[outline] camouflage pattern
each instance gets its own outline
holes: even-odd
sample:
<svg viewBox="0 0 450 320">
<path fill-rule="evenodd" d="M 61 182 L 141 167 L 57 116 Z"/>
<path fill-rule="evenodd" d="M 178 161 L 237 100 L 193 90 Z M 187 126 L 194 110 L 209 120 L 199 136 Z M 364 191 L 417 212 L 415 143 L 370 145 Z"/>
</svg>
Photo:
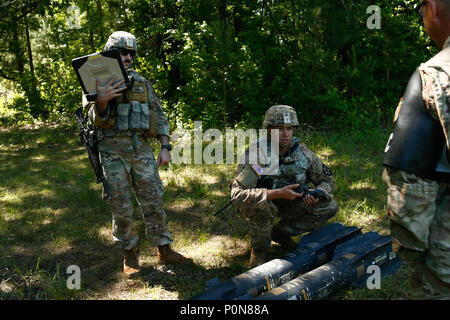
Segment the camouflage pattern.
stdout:
<svg viewBox="0 0 450 320">
<path fill-rule="evenodd" d="M 424 282 L 424 289 L 427 294 L 435 295 L 450 294 L 450 184 L 440 184 L 437 196 L 436 203 L 437 209 L 433 220 L 430 229 L 429 248 L 426 253 L 425 259 Z"/>
<path fill-rule="evenodd" d="M 424 290 L 426 294 L 435 295 L 446 295 L 450 294 L 450 184 L 440 183 L 437 193 L 436 200 L 436 211 L 432 222 L 430 228 L 429 249 L 426 251 L 424 277 Z M 422 94 L 427 106 L 429 113 L 441 124 L 446 141 L 448 159 L 450 159 L 450 105 L 449 101 L 450 91 L 450 36 L 444 43 L 443 50 L 434 57 L 419 67 L 421 73 L 423 88 Z"/>
<path fill-rule="evenodd" d="M 133 189 L 146 226 L 145 234 L 151 245 L 163 246 L 172 243 L 172 238 L 167 226 L 166 216 L 163 206 L 163 185 L 159 176 L 154 154 L 146 138 L 164 135 L 169 136 L 170 132 L 169 124 L 156 94 L 150 82 L 133 70 L 127 71 L 135 80 L 133 88 L 122 96 L 109 103 L 104 115 L 100 116 L 95 102 L 91 102 L 87 105 L 90 123 L 96 126 L 98 133 L 100 157 L 107 185 L 112 195 L 111 206 L 113 222 L 113 236 L 115 243 L 119 248 L 127 250 L 133 249 L 138 245 L 139 237 L 136 231 L 133 216 L 134 211 L 129 189 Z M 131 108 L 130 115 L 133 110 L 134 101 L 140 104 L 148 104 L 151 112 L 149 119 L 150 130 L 118 130 L 117 125 L 118 112 L 116 107 L 122 103 L 130 103 Z"/>
<path fill-rule="evenodd" d="M 294 108 L 290 106 L 286 105 L 274 105 L 267 110 L 263 123 L 262 128 L 266 129 L 270 127 L 287 126 L 297 126 L 299 125 L 296 112 Z"/>
<path fill-rule="evenodd" d="M 108 50 L 114 48 L 121 48 L 135 51 L 137 54 L 137 42 L 135 36 L 130 33 L 123 31 L 117 31 L 112 34 L 109 37 L 104 47 L 104 50 Z"/>
<path fill-rule="evenodd" d="M 146 103 L 148 103 L 150 108 L 150 129 L 143 132 L 145 137 L 155 137 L 159 135 L 165 135 L 169 136 L 170 132 L 169 124 L 161 105 L 160 101 L 151 83 L 140 75 L 135 71 L 131 69 L 127 73 L 134 78 L 134 84 L 131 90 L 125 94 L 125 99 L 128 101 L 136 101 Z M 93 124 L 99 128 L 100 139 L 104 136 L 114 136 L 121 135 L 132 136 L 134 132 L 130 131 L 120 132 L 115 127 L 117 120 L 117 110 L 115 104 L 108 104 L 104 115 L 100 116 L 94 102 L 91 102 L 89 108 L 89 116 Z M 115 103 L 118 104 L 124 102 L 124 97 L 115 98 Z"/>
<path fill-rule="evenodd" d="M 386 168 L 383 173 L 383 180 L 387 185 L 387 192 L 388 196 L 387 209 L 391 234 L 403 247 L 419 252 L 423 252 L 425 256 L 425 265 L 423 272 L 423 289 L 425 294 L 433 295 L 450 294 L 450 184 L 442 183 L 421 178 L 413 174 L 392 168 Z M 413 273 L 422 267 L 418 263 L 409 267 Z"/>
<path fill-rule="evenodd" d="M 403 257 L 411 270 L 411 282 L 419 282 L 423 295 L 443 295 L 450 294 L 450 184 L 421 178 L 411 173 L 392 168 L 386 168 L 383 173 L 383 180 L 387 186 L 387 213 L 389 217 L 391 233 L 394 239 L 400 243 L 403 247 L 409 250 L 409 254 Z M 436 119 L 441 124 L 446 140 L 447 150 L 450 150 L 450 112 L 448 100 L 450 93 L 450 38 L 444 43 L 444 49 L 437 55 L 419 67 L 423 89 L 422 94 L 430 115 Z M 414 259 L 410 259 L 410 256 L 418 256 Z M 412 293 L 418 289 L 412 287 Z"/>
<path fill-rule="evenodd" d="M 419 70 L 421 75 L 423 88 L 422 93 L 423 98 L 432 117 L 436 119 L 442 126 L 443 132 L 446 140 L 447 150 L 450 150 L 450 109 L 448 100 L 450 93 L 450 36 L 444 44 L 443 50 L 427 62 L 420 65 Z"/>
<path fill-rule="evenodd" d="M 167 227 L 166 216 L 163 207 L 163 185 L 159 176 L 154 156 L 150 146 L 144 137 L 139 137 L 140 141 L 139 146 L 135 147 L 130 137 L 122 136 L 106 137 L 99 144 L 101 160 L 107 185 L 112 195 L 111 205 L 113 220 L 113 236 L 116 244 L 122 249 L 130 250 L 138 244 L 139 238 L 136 233 L 133 215 L 134 211 L 130 194 L 130 187 L 132 187 L 146 225 L 146 236 L 150 244 L 161 246 L 173 242 Z"/>
<path fill-rule="evenodd" d="M 243 185 L 238 178 L 233 181 L 231 193 L 231 199 L 233 204 L 238 210 L 241 216 L 248 224 L 252 248 L 256 250 L 267 250 L 270 246 L 272 225 L 277 217 L 281 218 L 279 225 L 284 236 L 294 236 L 321 228 L 325 225 L 327 220 L 336 214 L 338 207 L 333 198 L 334 184 L 334 178 L 331 172 L 314 153 L 303 144 L 299 145 L 289 156 L 289 160 L 280 164 L 279 168 L 274 175 L 274 189 L 284 186 L 297 183 L 303 186 L 310 182 L 318 189 L 325 191 L 327 200 L 321 199 L 318 204 L 314 206 L 308 205 L 297 199 L 293 201 L 281 199 L 267 200 L 267 188 L 250 188 Z M 248 165 L 243 164 L 238 167 L 237 177 Z M 292 141 L 291 146 L 300 141 L 295 136 Z"/>
<path fill-rule="evenodd" d="M 390 220 L 391 234 L 400 241 L 402 245 L 408 248 L 420 251 L 426 251 L 429 247 L 428 241 L 430 234 L 430 227 L 436 211 L 436 199 L 439 186 L 437 182 L 430 180 L 421 178 L 411 173 L 388 167 L 383 174 L 383 180 L 387 186 L 388 201 L 387 202 L 387 213 Z"/>
</svg>

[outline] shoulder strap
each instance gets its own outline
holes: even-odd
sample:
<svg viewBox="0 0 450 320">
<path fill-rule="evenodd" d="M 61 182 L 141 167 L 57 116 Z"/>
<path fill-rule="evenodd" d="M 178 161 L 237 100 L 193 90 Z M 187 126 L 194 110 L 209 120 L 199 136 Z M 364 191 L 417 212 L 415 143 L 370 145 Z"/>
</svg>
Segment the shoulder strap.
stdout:
<svg viewBox="0 0 450 320">
<path fill-rule="evenodd" d="M 289 149 L 287 153 L 288 156 L 292 154 L 299 146 L 299 142 L 297 140 Z M 284 161 L 286 157 L 280 155 L 279 162 L 280 164 L 284 164 Z"/>
</svg>

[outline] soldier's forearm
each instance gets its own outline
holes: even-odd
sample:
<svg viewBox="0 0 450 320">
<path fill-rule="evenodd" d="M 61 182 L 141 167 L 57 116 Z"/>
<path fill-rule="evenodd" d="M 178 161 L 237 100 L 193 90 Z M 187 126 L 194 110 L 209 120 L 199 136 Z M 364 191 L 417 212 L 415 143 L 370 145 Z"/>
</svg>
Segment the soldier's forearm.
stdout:
<svg viewBox="0 0 450 320">
<path fill-rule="evenodd" d="M 161 145 L 165 144 L 169 144 L 169 137 L 165 135 L 159 135 L 158 138 L 159 142 L 160 140 Z"/>
<path fill-rule="evenodd" d="M 272 200 L 281 198 L 280 193 L 280 189 L 268 189 L 267 192 L 267 200 Z"/>
</svg>

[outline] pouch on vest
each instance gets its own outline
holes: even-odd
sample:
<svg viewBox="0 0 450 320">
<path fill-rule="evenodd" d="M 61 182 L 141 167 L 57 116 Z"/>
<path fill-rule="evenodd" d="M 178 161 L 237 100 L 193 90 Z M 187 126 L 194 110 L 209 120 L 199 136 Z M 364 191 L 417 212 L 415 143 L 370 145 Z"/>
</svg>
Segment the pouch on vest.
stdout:
<svg viewBox="0 0 450 320">
<path fill-rule="evenodd" d="M 136 80 L 131 90 L 128 91 L 126 95 L 128 100 L 131 101 L 147 102 L 147 89 L 146 84 L 138 80 Z"/>
<path fill-rule="evenodd" d="M 116 124 L 119 131 L 127 131 L 129 127 L 129 119 L 130 107 L 130 103 L 121 103 L 117 105 L 117 120 Z"/>
<path fill-rule="evenodd" d="M 103 118 L 99 115 L 97 107 L 95 103 L 91 103 L 90 106 L 88 113 L 90 119 L 92 123 L 96 126 L 101 129 L 107 130 L 113 128 L 116 122 L 116 120 L 115 113 L 113 117 L 113 115 L 110 108 L 106 115 L 110 114 L 109 115 L 105 121 L 106 116 Z"/>
<path fill-rule="evenodd" d="M 150 101 L 150 105 L 151 107 L 149 110 L 149 130 L 148 130 L 144 132 L 144 136 L 147 138 L 153 138 L 157 137 L 157 129 L 158 131 L 157 124 L 157 115 L 155 111 L 155 107 L 157 106 L 155 101 Z"/>
<path fill-rule="evenodd" d="M 142 103 L 141 106 L 141 110 L 142 112 L 140 116 L 140 125 L 141 129 L 146 130 L 148 130 L 150 127 L 150 112 L 149 107 L 147 103 Z"/>
<path fill-rule="evenodd" d="M 141 118 L 142 110 L 141 105 L 140 103 L 136 101 L 132 101 L 131 104 L 131 111 L 129 121 L 129 126 L 130 130 L 137 130 L 141 128 Z"/>
</svg>

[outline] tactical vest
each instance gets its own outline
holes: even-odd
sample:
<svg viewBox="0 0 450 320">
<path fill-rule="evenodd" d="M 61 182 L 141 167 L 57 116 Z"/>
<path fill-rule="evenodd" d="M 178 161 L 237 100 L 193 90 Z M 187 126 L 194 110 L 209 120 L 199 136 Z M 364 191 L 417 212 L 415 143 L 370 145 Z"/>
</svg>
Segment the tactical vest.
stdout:
<svg viewBox="0 0 450 320">
<path fill-rule="evenodd" d="M 290 149 L 285 155 L 280 157 L 279 168 L 272 177 L 273 179 L 273 188 L 279 188 L 283 187 L 287 185 L 295 184 L 299 184 L 302 188 L 307 185 L 307 181 L 306 172 L 308 168 L 308 160 L 299 146 L 299 138 L 294 137 L 291 144 L 297 147 L 294 150 Z"/>
<path fill-rule="evenodd" d="M 155 111 L 157 100 L 157 98 L 154 92 L 148 92 L 151 88 L 147 85 L 146 81 L 135 72 L 130 70 L 130 73 L 133 78 L 134 83 L 131 89 L 121 96 L 116 98 L 114 102 L 111 106 L 110 120 L 115 124 L 111 128 L 104 130 L 105 136 L 122 135 L 133 135 L 133 133 L 137 133 L 142 134 L 146 137 L 156 137 L 157 127 L 157 120 Z M 154 99 L 149 99 L 149 97 L 154 97 Z"/>
<path fill-rule="evenodd" d="M 404 171 L 412 173 L 420 177 L 442 182 L 450 183 L 450 171 L 446 167 L 450 169 L 446 155 L 445 139 L 442 128 L 439 122 L 432 118 L 428 112 L 424 101 L 422 97 L 422 83 L 419 70 L 418 68 L 412 76 L 407 87 L 402 100 L 399 105 L 395 122 L 395 128 L 388 141 L 385 150 L 383 165 L 400 169 Z"/>
<path fill-rule="evenodd" d="M 275 189 L 294 184 L 299 184 L 302 188 L 306 187 L 308 183 L 306 175 L 306 172 L 308 168 L 308 160 L 299 146 L 299 138 L 294 137 L 289 150 L 284 156 L 280 157 L 278 167 L 271 175 L 257 175 L 251 165 L 245 165 L 239 173 L 236 178 L 245 188 L 264 188 Z M 268 154 L 267 159 L 271 159 L 270 152 L 271 149 L 269 145 L 266 150 Z M 270 165 L 262 166 L 263 167 L 267 167 Z"/>
</svg>

